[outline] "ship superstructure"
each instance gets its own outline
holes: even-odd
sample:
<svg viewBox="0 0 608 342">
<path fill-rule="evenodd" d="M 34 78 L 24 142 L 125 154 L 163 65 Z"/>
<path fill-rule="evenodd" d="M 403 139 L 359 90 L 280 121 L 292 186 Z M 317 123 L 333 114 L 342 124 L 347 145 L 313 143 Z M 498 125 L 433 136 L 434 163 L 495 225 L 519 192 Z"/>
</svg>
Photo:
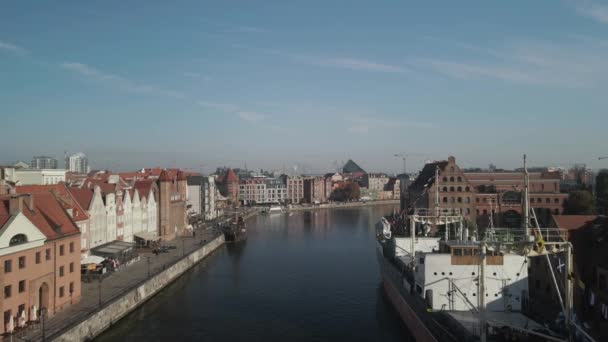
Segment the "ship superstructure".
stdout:
<svg viewBox="0 0 608 342">
<path fill-rule="evenodd" d="M 571 319 L 572 295 L 571 246 L 566 240 L 566 232 L 555 228 L 541 228 L 527 204 L 527 189 L 524 189 L 524 199 L 522 205 L 525 221 L 521 228 L 496 228 L 491 225 L 482 233 L 470 231 L 458 210 L 447 208 L 410 208 L 408 212 L 381 219 L 377 226 L 378 254 L 385 290 L 389 299 L 418 341 L 466 341 L 507 340 L 563 341 L 574 338 L 577 327 Z M 558 275 L 552 268 L 550 272 L 562 309 L 563 320 L 560 326 L 549 329 L 526 316 L 529 303 L 528 279 L 529 257 L 557 253 L 566 254 L 565 271 Z M 585 336 L 581 329 L 579 336 Z"/>
</svg>

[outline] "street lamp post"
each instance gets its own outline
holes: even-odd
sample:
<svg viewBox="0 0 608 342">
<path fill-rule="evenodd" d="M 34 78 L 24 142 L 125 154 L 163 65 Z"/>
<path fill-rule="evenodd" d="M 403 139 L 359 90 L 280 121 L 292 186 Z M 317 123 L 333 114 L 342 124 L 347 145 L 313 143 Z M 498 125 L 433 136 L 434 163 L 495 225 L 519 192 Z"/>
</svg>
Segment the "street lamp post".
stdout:
<svg viewBox="0 0 608 342">
<path fill-rule="evenodd" d="M 182 256 L 185 256 L 185 240 L 182 236 Z"/>
<path fill-rule="evenodd" d="M 147 256 L 147 273 L 149 279 L 150 276 L 150 256 Z"/>
<path fill-rule="evenodd" d="M 102 305 L 102 283 L 103 277 L 102 279 L 101 274 L 98 283 L 98 302 L 100 309 Z"/>
<path fill-rule="evenodd" d="M 45 342 L 46 340 L 45 322 L 45 318 L 47 313 L 47 309 L 45 307 L 41 307 L 43 308 L 40 308 L 40 315 L 42 334 L 42 341 Z"/>
</svg>

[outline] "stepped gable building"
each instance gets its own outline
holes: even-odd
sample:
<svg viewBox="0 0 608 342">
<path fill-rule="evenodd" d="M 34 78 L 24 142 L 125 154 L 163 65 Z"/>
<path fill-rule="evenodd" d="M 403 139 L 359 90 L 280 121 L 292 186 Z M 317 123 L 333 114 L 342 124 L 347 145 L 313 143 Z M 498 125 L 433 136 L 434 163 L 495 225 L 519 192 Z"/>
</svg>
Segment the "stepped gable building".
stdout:
<svg viewBox="0 0 608 342">
<path fill-rule="evenodd" d="M 57 200 L 77 226 L 80 231 L 81 240 L 80 249 L 81 254 L 85 256 L 88 254 L 90 241 L 89 236 L 90 229 L 89 226 L 89 216 L 86 209 L 81 206 L 79 201 L 75 198 L 73 194 L 63 182 L 58 184 L 50 185 L 41 185 L 19 186 L 15 188 L 15 192 L 21 194 L 26 194 L 49 193 L 53 194 Z"/>
<path fill-rule="evenodd" d="M 182 235 L 187 227 L 187 179 L 184 172 L 180 170 L 171 169 L 169 170 L 163 170 L 160 174 L 157 182 L 159 190 L 159 217 L 160 221 L 159 228 L 159 237 L 165 240 L 169 240 L 174 238 L 178 235 Z M 236 188 L 238 192 L 238 182 Z"/>
<path fill-rule="evenodd" d="M 512 227 L 522 227 L 522 193 L 524 189 L 524 176 L 522 172 L 465 172 L 457 165 L 454 156 L 447 159 L 426 164 L 416 179 L 409 187 L 406 195 L 402 201 L 402 207 L 412 207 L 435 208 L 436 189 L 438 192 L 439 207 L 443 209 L 453 209 L 472 221 L 483 227 L 488 226 L 492 218 L 495 226 Z M 552 214 L 561 214 L 567 195 L 559 192 L 559 180 L 552 172 L 529 172 L 529 190 L 530 206 L 534 209 L 540 224 L 548 227 Z M 435 169 L 439 169 L 439 179 L 435 179 Z"/>
<path fill-rule="evenodd" d="M 80 261 L 80 232 L 77 225 L 55 195 L 50 192 L 39 192 L 34 194 L 14 194 L 0 196 L 0 286 L 3 290 L 0 310 L 3 315 L 4 323 L 0 329 L 0 333 L 6 333 L 7 324 L 12 317 L 16 325 L 22 318 L 26 321 L 35 320 L 40 308 L 45 308 L 50 316 L 78 302 L 81 296 Z"/>
</svg>

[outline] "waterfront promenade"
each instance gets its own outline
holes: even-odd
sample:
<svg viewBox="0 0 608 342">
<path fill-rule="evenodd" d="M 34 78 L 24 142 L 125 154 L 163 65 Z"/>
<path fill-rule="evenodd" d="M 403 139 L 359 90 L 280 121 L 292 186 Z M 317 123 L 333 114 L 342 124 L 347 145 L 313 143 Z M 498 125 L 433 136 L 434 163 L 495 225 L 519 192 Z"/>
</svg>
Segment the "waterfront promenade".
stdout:
<svg viewBox="0 0 608 342">
<path fill-rule="evenodd" d="M 102 281 L 82 282 L 81 300 L 76 304 L 71 306 L 49 318 L 44 323 L 44 333 L 41 321 L 13 335 L 13 341 L 42 341 L 44 336 L 48 340 L 55 338 L 70 327 L 96 312 L 110 302 L 120 297 L 127 292 L 180 260 L 185 256 L 198 249 L 215 238 L 220 234 L 211 229 L 196 229 L 195 237 L 180 237 L 165 244 L 177 247 L 174 249 L 170 249 L 168 253 L 153 254 L 151 251 L 140 254 L 140 260 L 118 271 L 108 274 Z M 11 337 L 5 337 L 3 341 L 9 341 Z"/>
</svg>

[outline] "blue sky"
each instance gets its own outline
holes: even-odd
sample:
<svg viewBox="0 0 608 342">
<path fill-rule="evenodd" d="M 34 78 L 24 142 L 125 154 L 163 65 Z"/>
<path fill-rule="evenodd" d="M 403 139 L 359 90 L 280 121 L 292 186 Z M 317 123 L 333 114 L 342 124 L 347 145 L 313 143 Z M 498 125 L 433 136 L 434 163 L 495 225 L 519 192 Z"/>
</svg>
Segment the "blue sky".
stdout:
<svg viewBox="0 0 608 342">
<path fill-rule="evenodd" d="M 527 152 L 534 165 L 564 165 L 583 162 L 595 168 L 607 166 L 596 157 L 608 154 L 605 134 L 608 118 L 608 2 L 594 1 L 324 1 L 64 1 L 60 2 L 4 1 L 0 5 L 0 114 L 3 119 L 0 140 L 0 162 L 6 163 L 40 154 L 62 156 L 64 151 L 87 153 L 96 168 L 131 169 L 143 166 L 180 166 L 209 171 L 218 165 L 280 168 L 297 164 L 319 173 L 350 157 L 369 170 L 398 171 L 402 164 L 394 153 L 410 152 L 409 169 L 419 168 L 426 159 L 441 159 L 453 154 L 464 166 L 485 166 L 492 161 L 500 167 L 519 167 L 521 155 Z"/>
</svg>

